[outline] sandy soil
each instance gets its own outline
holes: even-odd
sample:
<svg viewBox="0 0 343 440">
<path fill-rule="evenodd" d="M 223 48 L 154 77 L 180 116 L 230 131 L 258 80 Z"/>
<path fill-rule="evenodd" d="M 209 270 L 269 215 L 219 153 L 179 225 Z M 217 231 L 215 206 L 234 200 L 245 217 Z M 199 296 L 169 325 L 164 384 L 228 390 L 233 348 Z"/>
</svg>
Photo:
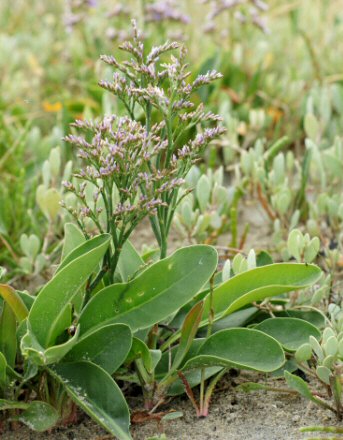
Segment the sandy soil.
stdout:
<svg viewBox="0 0 343 440">
<path fill-rule="evenodd" d="M 185 440 L 189 439 L 206 440 L 288 440 L 305 439 L 316 436 L 299 432 L 299 428 L 305 426 L 320 425 L 335 426 L 337 422 L 334 415 L 311 404 L 302 398 L 296 395 L 282 393 L 261 391 L 248 394 L 237 390 L 236 385 L 242 382 L 257 379 L 263 381 L 262 377 L 251 376 L 247 373 L 243 373 L 237 378 L 225 377 L 218 386 L 214 400 L 211 405 L 209 417 L 202 419 L 197 419 L 192 406 L 186 397 L 178 398 L 160 410 L 169 410 L 173 409 L 183 412 L 183 417 L 160 425 L 155 420 L 132 426 L 132 435 L 135 440 L 146 440 L 151 436 L 156 435 L 160 432 L 165 432 L 168 440 Z M 1 437 L 2 440 L 105 440 L 114 439 L 90 420 L 82 415 L 80 423 L 69 428 L 59 428 L 50 433 L 35 433 L 24 427 L 11 431 L 7 430 Z M 268 381 L 271 385 L 280 387 L 284 386 L 283 381 Z M 136 405 L 136 410 L 141 409 Z"/>
</svg>

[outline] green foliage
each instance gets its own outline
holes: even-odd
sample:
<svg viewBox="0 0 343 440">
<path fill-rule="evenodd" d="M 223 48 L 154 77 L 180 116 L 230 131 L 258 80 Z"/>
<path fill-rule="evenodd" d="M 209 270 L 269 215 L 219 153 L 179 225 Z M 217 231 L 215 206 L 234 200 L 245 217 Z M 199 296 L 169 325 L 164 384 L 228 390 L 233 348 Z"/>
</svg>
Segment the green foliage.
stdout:
<svg viewBox="0 0 343 440">
<path fill-rule="evenodd" d="M 339 48 L 343 19 L 337 2 L 302 0 L 285 6 L 271 0 L 269 13 L 262 1 L 223 7 L 219 1 L 171 3 L 173 20 L 162 16 L 156 21 L 152 2 L 127 1 L 113 13 L 108 2 L 63 1 L 0 2 L 1 93 L 0 98 L 0 325 L 0 409 L 5 420 L 18 421 L 42 432 L 69 420 L 76 404 L 117 439 L 130 439 L 127 399 L 115 381 L 130 395 L 130 382 L 141 389 L 146 410 L 154 410 L 171 397 L 186 392 L 199 416 L 206 416 L 215 386 L 230 367 L 249 369 L 285 378 L 290 389 L 342 418 L 342 366 L 343 362 L 341 272 L 343 257 L 343 172 L 343 92 Z M 173 226 L 188 244 L 206 243 L 181 249 L 179 239 L 171 256 L 166 252 L 174 235 Z M 97 129 L 87 130 L 82 142 L 68 124 L 77 118 L 78 129 L 93 121 Z M 72 175 L 89 153 L 85 166 L 98 166 L 99 175 Z M 99 53 L 111 53 L 114 43 L 124 49 L 112 57 L 101 57 L 107 65 L 96 62 Z M 121 152 L 116 157 L 117 174 L 106 175 L 113 151 Z M 149 220 L 159 249 L 153 247 L 142 218 Z M 130 32 L 129 16 L 143 26 L 144 43 L 136 28 Z M 66 139 L 77 145 L 81 158 L 72 157 Z M 248 384 L 246 390 L 271 389 L 267 384 Z M 171 42 L 176 34 L 189 46 L 188 54 L 179 43 Z M 100 76 L 102 87 L 114 93 L 114 97 L 95 85 Z M 314 427 L 319 431 L 340 433 L 338 429 Z M 299 367 L 310 382 L 296 375 Z M 199 386 L 199 402 L 192 389 Z M 327 51 L 327 41 L 338 50 Z M 119 130 L 112 115 L 124 126 Z M 161 422 L 179 415 L 170 413 Z M 103 152 L 96 157 L 96 146 Z M 223 119 L 219 127 L 217 112 Z M 216 244 L 218 252 L 207 244 Z"/>
<path fill-rule="evenodd" d="M 21 409 L 18 419 L 38 430 L 46 429 L 62 418 L 65 410 L 63 403 L 68 396 L 99 424 L 120 439 L 129 439 L 129 411 L 123 395 L 112 377 L 141 384 L 147 407 L 151 407 L 164 400 L 168 394 L 179 393 L 181 382 L 190 397 L 192 388 L 198 384 L 204 387 L 204 379 L 212 377 L 198 414 L 207 414 L 209 399 L 216 383 L 228 368 L 233 367 L 268 372 L 278 370 L 285 362 L 284 352 L 280 344 L 266 332 L 245 328 L 227 329 L 211 334 L 211 324 L 230 310 L 230 304 L 218 307 L 217 298 L 236 280 L 236 290 L 229 287 L 235 301 L 247 294 L 246 277 L 260 287 L 274 286 L 274 295 L 313 283 L 319 277 L 316 267 L 293 264 L 265 266 L 236 275 L 213 289 L 213 277 L 217 264 L 217 254 L 213 248 L 205 245 L 196 245 L 180 249 L 170 256 L 151 265 L 128 282 L 114 284 L 87 295 L 87 287 L 100 269 L 110 238 L 105 234 L 78 244 L 81 238 L 75 228 L 68 227 L 64 257 L 54 276 L 42 289 L 27 310 L 22 295 L 6 285 L 0 285 L 4 300 L 1 317 L 0 345 L 3 352 L 0 358 L 0 383 L 4 394 L 12 397 L 3 409 Z M 36 387 L 37 380 L 45 382 L 46 403 L 30 402 L 16 406 L 17 387 L 24 387 L 28 394 Z M 205 298 L 195 302 L 183 319 L 178 333 L 170 334 L 168 324 L 180 310 L 198 296 Z M 134 272 L 140 261 L 131 244 L 124 259 L 133 259 L 128 265 Z M 266 296 L 260 293 L 256 296 L 251 295 L 236 305 L 235 310 Z M 205 323 L 210 324 L 205 340 L 196 339 L 198 328 Z M 16 371 L 20 357 L 24 360 L 22 376 Z M 279 291 L 272 282 L 273 275 L 279 278 Z M 298 318 L 303 328 L 314 327 Z M 16 328 L 19 345 L 11 337 Z M 168 362 L 169 345 L 174 341 L 171 356 Z M 41 415 L 41 420 L 34 421 L 38 411 Z M 16 382 L 9 381 L 12 374 L 17 378 Z M 282 286 L 281 271 L 284 280 L 289 280 Z M 12 322 L 7 329 L 3 323 Z M 159 339 L 168 341 L 161 345 Z"/>
</svg>

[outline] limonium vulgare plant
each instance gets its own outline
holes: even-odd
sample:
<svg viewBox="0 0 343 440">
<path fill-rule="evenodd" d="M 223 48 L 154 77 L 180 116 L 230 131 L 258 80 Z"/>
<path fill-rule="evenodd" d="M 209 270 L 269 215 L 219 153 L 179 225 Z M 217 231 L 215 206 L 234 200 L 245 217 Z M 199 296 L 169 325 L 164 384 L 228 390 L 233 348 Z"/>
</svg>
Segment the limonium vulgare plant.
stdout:
<svg viewBox="0 0 343 440">
<path fill-rule="evenodd" d="M 160 175 L 172 175 L 173 179 L 169 183 L 156 181 L 154 188 L 157 193 L 163 188 L 161 195 L 162 202 L 156 209 L 156 214 L 150 216 L 152 228 L 161 250 L 161 258 L 165 257 L 167 253 L 167 239 L 176 207 L 179 201 L 178 196 L 180 186 L 191 167 L 199 158 L 205 147 L 225 130 L 218 123 L 221 119 L 218 115 L 204 111 L 203 103 L 195 104 L 191 101 L 191 95 L 201 87 L 223 76 L 213 70 L 203 75 L 199 75 L 193 80 L 188 80 L 191 74 L 185 61 L 186 53 L 185 47 L 176 42 L 168 42 L 161 46 L 154 47 L 147 53 L 143 38 L 133 21 L 133 29 L 134 33 L 132 41 L 125 42 L 119 47 L 131 56 L 129 60 L 120 62 L 112 56 L 101 56 L 102 60 L 116 69 L 112 81 L 100 81 L 99 85 L 117 96 L 124 105 L 131 119 L 143 121 L 147 134 L 152 130 L 152 123 L 154 119 L 161 122 L 159 135 L 167 144 L 166 148 L 162 150 L 153 158 L 146 161 L 146 175 L 150 177 L 156 172 Z M 211 128 L 204 128 L 200 133 L 194 127 L 200 127 L 210 122 L 215 125 Z M 168 62 L 161 62 L 161 57 L 173 51 Z"/>
<path fill-rule="evenodd" d="M 102 56 L 103 60 L 116 68 L 112 82 L 101 81 L 100 86 L 114 93 L 123 103 L 129 115 L 120 117 L 114 115 L 106 116 L 97 122 L 77 120 L 72 126 L 85 134 L 73 134 L 66 136 L 65 140 L 77 148 L 79 157 L 83 159 L 86 166 L 74 175 L 82 183 L 64 182 L 65 187 L 76 195 L 80 202 L 79 209 L 66 207 L 74 216 L 85 234 L 84 218 L 90 218 L 100 232 L 111 233 L 113 246 L 108 249 L 102 270 L 90 285 L 91 291 L 107 272 L 112 282 L 123 244 L 144 217 L 149 216 L 153 231 L 159 245 L 161 258 L 167 255 L 167 239 L 177 205 L 180 201 L 179 189 L 193 164 L 198 161 L 201 153 L 211 140 L 220 135 L 224 130 L 218 123 L 221 119 L 218 115 L 205 111 L 202 104 L 195 105 L 190 100 L 191 94 L 201 87 L 222 76 L 218 72 L 212 71 L 191 81 L 186 81 L 190 74 L 184 61 L 186 53 L 185 48 L 177 43 L 169 43 L 153 48 L 147 55 L 142 37 L 133 21 L 134 40 L 123 43 L 120 48 L 133 56 L 130 60 L 121 63 L 111 56 Z M 169 64 L 160 62 L 161 55 L 179 49 L 178 57 L 171 55 Z M 205 128 L 198 134 L 194 128 L 207 122 L 215 123 L 213 128 Z M 85 195 L 87 184 L 95 189 L 91 202 Z M 138 107 L 142 108 L 144 116 L 138 118 Z M 105 210 L 105 223 L 100 217 Z M 157 122 L 153 123 L 153 115 Z"/>
</svg>

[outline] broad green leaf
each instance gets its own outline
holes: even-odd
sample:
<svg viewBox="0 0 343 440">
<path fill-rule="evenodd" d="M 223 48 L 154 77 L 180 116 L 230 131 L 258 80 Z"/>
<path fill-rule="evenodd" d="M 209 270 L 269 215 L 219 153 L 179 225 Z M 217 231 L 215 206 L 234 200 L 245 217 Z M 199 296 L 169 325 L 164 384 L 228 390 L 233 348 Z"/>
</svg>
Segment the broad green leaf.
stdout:
<svg viewBox="0 0 343 440">
<path fill-rule="evenodd" d="M 81 335 L 93 327 L 107 323 L 124 323 L 130 326 L 132 331 L 146 328 L 166 318 L 185 304 L 194 296 L 209 279 L 215 270 L 217 263 L 217 254 L 214 248 L 204 245 L 196 245 L 180 249 L 171 256 L 155 263 L 130 282 L 108 286 L 99 292 L 90 300 L 80 316 Z"/>
<path fill-rule="evenodd" d="M 29 403 L 27 407 L 21 414 L 11 420 L 17 420 L 27 425 L 31 429 L 36 431 L 41 432 L 45 431 L 54 427 L 58 421 L 59 415 L 56 409 L 47 403 L 40 401 L 34 401 Z"/>
<path fill-rule="evenodd" d="M 109 432 L 120 440 L 132 440 L 129 430 L 130 419 L 128 406 L 121 391 L 110 375 L 100 367 L 90 362 L 80 361 L 82 362 L 69 363 L 56 365 L 50 371 L 54 376 L 65 388 L 67 392 L 77 405 L 81 407 L 91 418 Z"/>
<path fill-rule="evenodd" d="M 70 254 L 73 250 L 85 242 L 86 240 L 82 232 L 75 224 L 71 223 L 66 223 L 64 229 L 64 243 L 62 251 L 61 260 L 62 261 L 64 260 L 66 256 Z"/>
<path fill-rule="evenodd" d="M 203 309 L 203 302 L 200 302 L 194 306 L 187 315 L 181 330 L 181 336 L 179 344 L 173 362 L 170 373 L 174 372 L 180 365 L 188 351 L 194 339 L 196 334 L 202 317 Z"/>
<path fill-rule="evenodd" d="M 307 321 L 308 322 L 320 329 L 324 327 L 326 320 L 325 315 L 321 312 L 317 310 L 295 310 L 289 309 L 291 310 L 285 310 L 280 312 L 276 312 L 274 316 L 281 317 L 289 317 L 296 318 Z"/>
<path fill-rule="evenodd" d="M 62 344 L 52 346 L 48 348 L 44 351 L 45 365 L 49 365 L 50 364 L 59 362 L 71 351 L 73 347 L 77 344 L 79 335 L 79 327 L 77 327 L 75 333 L 72 337 Z"/>
<path fill-rule="evenodd" d="M 262 300 L 266 298 L 275 296 L 295 290 L 301 289 L 313 284 L 320 278 L 321 271 L 317 266 L 311 265 L 287 263 L 279 263 L 260 267 L 236 275 L 214 289 L 213 296 L 213 307 L 216 320 L 232 313 L 253 302 Z M 203 318 L 208 318 L 210 307 L 210 300 L 209 295 L 205 301 Z M 201 325 L 206 325 L 208 321 L 204 319 Z"/>
<path fill-rule="evenodd" d="M 19 323 L 26 318 L 28 314 L 28 311 L 24 303 L 20 297 L 17 293 L 10 285 L 0 284 L 0 295 L 6 302 L 11 308 L 15 315 Z"/>
<path fill-rule="evenodd" d="M 284 365 L 280 368 L 270 373 L 270 377 L 278 379 L 281 378 L 283 379 L 284 377 L 284 372 L 287 371 L 292 373 L 297 370 L 298 370 L 298 365 L 294 358 L 287 359 L 286 357 L 286 361 Z"/>
<path fill-rule="evenodd" d="M 256 307 L 248 307 L 233 313 L 233 314 L 227 316 L 214 322 L 212 326 L 212 333 L 218 332 L 218 331 L 230 328 L 241 327 L 245 326 L 253 317 L 257 314 L 258 310 Z M 199 335 L 205 336 L 207 331 L 207 327 L 203 327 L 199 332 Z"/>
<path fill-rule="evenodd" d="M 104 242 L 108 243 L 105 250 L 106 252 L 109 242 L 110 238 L 109 234 L 103 234 L 98 236 L 97 236 L 92 239 L 85 241 L 73 249 L 72 249 L 70 253 L 66 255 L 59 265 L 56 271 L 56 275 L 59 272 L 72 262 L 82 256 L 94 250 Z M 99 261 L 100 263 L 100 258 Z"/>
<path fill-rule="evenodd" d="M 111 324 L 96 329 L 81 337 L 64 359 L 67 362 L 73 362 L 87 360 L 97 364 L 110 374 L 113 374 L 122 364 L 126 358 L 131 348 L 132 338 L 130 329 L 128 326 L 121 324 Z"/>
<path fill-rule="evenodd" d="M 34 364 L 40 366 L 47 365 L 59 362 L 73 347 L 77 343 L 79 332 L 79 327 L 77 328 L 75 333 L 72 338 L 61 344 L 50 347 L 45 349 L 40 345 L 32 331 L 29 325 L 26 334 L 22 337 L 21 342 L 21 349 L 23 356 L 30 360 Z"/>
<path fill-rule="evenodd" d="M 290 351 L 295 351 L 303 344 L 308 342 L 311 335 L 319 340 L 321 336 L 321 333 L 318 328 L 306 321 L 295 318 L 270 318 L 259 324 L 254 328 L 263 332 L 273 337 L 282 344 L 285 350 Z"/>
<path fill-rule="evenodd" d="M 125 282 L 129 281 L 129 279 L 134 277 L 137 272 L 143 267 L 145 263 L 136 250 L 132 244 L 128 239 L 125 243 L 120 254 L 117 269 L 120 275 L 122 281 Z"/>
<path fill-rule="evenodd" d="M 214 366 L 231 367 L 242 369 L 246 369 L 264 372 L 271 372 L 281 367 L 285 361 L 284 353 L 279 343 L 273 338 L 257 330 L 244 328 L 238 328 L 219 331 L 207 339 L 200 348 L 196 356 L 188 361 L 184 366 L 183 370 L 198 368 L 202 368 Z"/>
<path fill-rule="evenodd" d="M 9 366 L 14 367 L 16 357 L 17 349 L 17 343 L 16 332 L 17 324 L 15 315 L 9 304 L 4 302 L 0 318 L 0 351 L 4 355 Z"/>
<path fill-rule="evenodd" d="M 68 260 L 66 264 L 45 286 L 38 295 L 29 313 L 29 320 L 32 330 L 40 344 L 45 348 L 53 345 L 56 339 L 65 329 L 65 318 L 66 309 L 70 307 L 70 303 L 81 287 L 97 267 L 108 247 L 111 237 L 107 234 L 103 234 L 88 241 L 74 250 L 65 258 L 64 263 Z M 75 252 L 79 253 L 77 257 L 73 258 Z"/>
</svg>

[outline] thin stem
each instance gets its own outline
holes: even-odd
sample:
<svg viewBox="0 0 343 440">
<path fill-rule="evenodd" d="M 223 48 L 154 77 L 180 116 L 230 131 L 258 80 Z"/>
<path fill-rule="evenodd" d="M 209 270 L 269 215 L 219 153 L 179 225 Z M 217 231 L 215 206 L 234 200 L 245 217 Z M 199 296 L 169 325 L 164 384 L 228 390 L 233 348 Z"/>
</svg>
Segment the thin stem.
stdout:
<svg viewBox="0 0 343 440">
<path fill-rule="evenodd" d="M 201 371 L 200 393 L 199 402 L 200 402 L 199 415 L 200 416 L 204 415 L 203 414 L 204 406 L 205 384 L 206 378 L 206 368 L 202 368 Z"/>
<path fill-rule="evenodd" d="M 223 368 L 211 381 L 208 386 L 204 397 L 204 401 L 201 413 L 201 416 L 206 417 L 208 416 L 210 400 L 214 391 L 215 388 L 218 382 L 228 370 L 228 368 Z"/>
<path fill-rule="evenodd" d="M 199 418 L 200 414 L 200 411 L 195 399 L 193 392 L 184 374 L 180 371 L 178 371 L 178 375 L 182 382 L 183 382 L 185 389 L 185 391 L 193 406 L 196 412 L 196 414 Z"/>
<path fill-rule="evenodd" d="M 213 323 L 214 319 L 213 300 L 214 280 L 214 274 L 213 274 L 210 280 L 210 290 L 209 294 L 210 302 L 209 318 L 209 323 L 207 329 L 207 338 L 211 337 Z M 205 400 L 205 396 L 204 391 L 205 393 L 206 372 L 206 368 L 202 368 L 201 371 L 200 394 L 200 416 L 204 416 Z M 208 391 L 207 389 L 206 393 L 206 395 Z"/>
</svg>

